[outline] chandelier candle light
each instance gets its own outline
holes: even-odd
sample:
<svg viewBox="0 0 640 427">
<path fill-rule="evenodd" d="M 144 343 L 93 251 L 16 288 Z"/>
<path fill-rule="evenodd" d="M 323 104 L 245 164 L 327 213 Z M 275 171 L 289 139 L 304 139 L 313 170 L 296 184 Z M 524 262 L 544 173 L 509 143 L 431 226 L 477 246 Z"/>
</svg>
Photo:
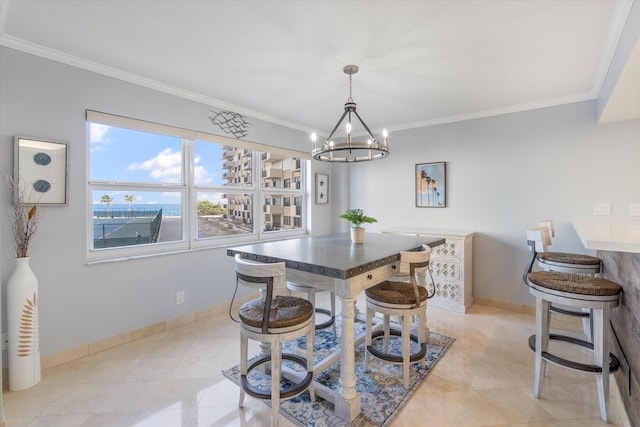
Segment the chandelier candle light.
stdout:
<svg viewBox="0 0 640 427">
<path fill-rule="evenodd" d="M 349 96 L 347 101 L 344 106 L 344 112 L 333 129 L 330 135 L 322 145 L 317 146 L 317 136 L 314 132 L 311 136 L 313 144 L 312 157 L 316 160 L 335 162 L 355 162 L 381 159 L 389 155 L 388 134 L 385 128 L 382 133 L 383 137 L 383 142 L 381 143 L 374 137 L 372 132 L 362 119 L 356 110 L 356 104 L 353 100 L 352 95 L 352 75 L 358 72 L 358 67 L 355 65 L 348 65 L 343 68 L 344 73 L 349 75 Z M 352 134 L 352 120 L 353 116 L 358 119 L 368 137 L 367 141 L 354 141 Z M 345 117 L 347 122 L 345 126 L 346 136 L 336 141 L 332 139 L 345 120 Z"/>
</svg>

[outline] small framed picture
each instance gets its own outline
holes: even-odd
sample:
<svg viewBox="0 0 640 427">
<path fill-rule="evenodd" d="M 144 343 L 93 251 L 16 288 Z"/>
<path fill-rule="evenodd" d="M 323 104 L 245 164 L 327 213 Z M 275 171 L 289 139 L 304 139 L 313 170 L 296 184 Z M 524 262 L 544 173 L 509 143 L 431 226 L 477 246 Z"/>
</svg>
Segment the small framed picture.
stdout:
<svg viewBox="0 0 640 427">
<path fill-rule="evenodd" d="M 315 204 L 328 204 L 329 196 L 329 174 L 315 173 Z"/>
<path fill-rule="evenodd" d="M 31 204 L 36 203 L 46 205 L 54 205 L 65 206 L 68 202 L 68 175 L 67 171 L 68 165 L 68 143 L 47 141 L 30 138 L 16 136 L 14 146 L 14 180 L 18 189 L 23 192 L 22 196 L 25 203 Z"/>
<path fill-rule="evenodd" d="M 428 163 L 416 164 L 415 176 L 416 188 L 416 207 L 446 207 L 446 166 L 445 162 L 436 162 L 434 163 Z"/>
</svg>

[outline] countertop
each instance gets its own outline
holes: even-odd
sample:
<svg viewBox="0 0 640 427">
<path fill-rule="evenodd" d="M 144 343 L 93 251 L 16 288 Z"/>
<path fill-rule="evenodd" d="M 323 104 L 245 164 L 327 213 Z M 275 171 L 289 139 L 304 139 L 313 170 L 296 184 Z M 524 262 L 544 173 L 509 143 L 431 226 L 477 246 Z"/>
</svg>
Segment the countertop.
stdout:
<svg viewBox="0 0 640 427">
<path fill-rule="evenodd" d="M 451 229 L 446 228 L 428 227 L 400 226 L 396 226 L 394 227 L 388 227 L 381 230 L 382 233 L 402 234 L 413 235 L 434 235 L 446 237 L 463 238 L 474 235 L 474 232 L 469 230 Z"/>
<path fill-rule="evenodd" d="M 577 233 L 585 248 L 597 250 L 636 253 L 640 253 L 640 219 L 585 218 L 575 219 L 571 221 Z"/>
<path fill-rule="evenodd" d="M 365 233 L 364 243 L 360 244 L 351 243 L 349 233 L 341 233 L 332 235 L 310 236 L 285 240 L 260 242 L 227 248 L 227 255 L 232 256 L 239 253 L 248 259 L 263 262 L 285 262 L 287 267 L 291 269 L 310 272 L 334 278 L 347 279 L 379 267 L 399 260 L 401 251 L 416 249 L 425 244 L 434 247 L 445 243 L 444 237 L 409 236 L 375 233 Z"/>
</svg>

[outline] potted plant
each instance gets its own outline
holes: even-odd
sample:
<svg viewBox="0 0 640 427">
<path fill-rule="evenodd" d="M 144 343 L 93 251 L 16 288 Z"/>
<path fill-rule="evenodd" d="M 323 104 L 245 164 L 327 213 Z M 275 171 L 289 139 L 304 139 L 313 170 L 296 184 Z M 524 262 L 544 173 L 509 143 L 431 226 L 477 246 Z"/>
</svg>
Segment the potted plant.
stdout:
<svg viewBox="0 0 640 427">
<path fill-rule="evenodd" d="M 339 216 L 341 219 L 346 219 L 352 223 L 351 234 L 351 239 L 353 243 L 363 243 L 364 239 L 364 234 L 365 230 L 362 226 L 362 224 L 367 223 L 372 223 L 377 222 L 377 219 L 365 215 L 362 209 L 349 209 Z"/>
</svg>

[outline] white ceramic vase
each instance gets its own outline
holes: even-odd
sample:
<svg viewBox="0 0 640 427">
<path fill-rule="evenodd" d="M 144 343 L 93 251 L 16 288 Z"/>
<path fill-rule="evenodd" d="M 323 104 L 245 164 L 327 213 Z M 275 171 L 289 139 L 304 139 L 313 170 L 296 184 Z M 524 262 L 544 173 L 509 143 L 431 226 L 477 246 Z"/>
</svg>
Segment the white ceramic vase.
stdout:
<svg viewBox="0 0 640 427">
<path fill-rule="evenodd" d="M 41 365 L 40 356 L 38 298 L 38 280 L 29 265 L 30 257 L 16 258 L 16 267 L 9 279 L 7 286 L 7 305 L 9 389 L 13 391 L 23 390 L 38 384 L 41 379 Z"/>
<path fill-rule="evenodd" d="M 365 233 L 365 229 L 361 227 L 353 227 L 350 229 L 351 233 L 351 239 L 353 243 L 363 243 L 364 241 Z"/>
</svg>

